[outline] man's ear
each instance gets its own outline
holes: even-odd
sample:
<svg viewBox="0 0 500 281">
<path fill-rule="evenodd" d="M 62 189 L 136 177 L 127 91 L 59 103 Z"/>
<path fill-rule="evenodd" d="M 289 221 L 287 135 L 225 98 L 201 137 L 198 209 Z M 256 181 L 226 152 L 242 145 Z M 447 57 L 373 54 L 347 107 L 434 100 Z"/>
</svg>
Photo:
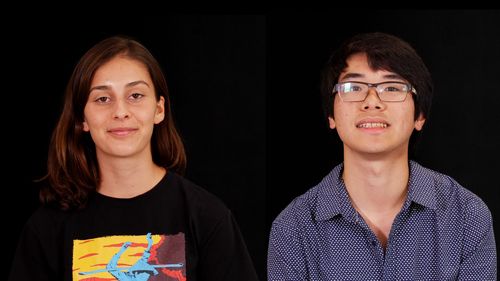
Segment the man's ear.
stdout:
<svg viewBox="0 0 500 281">
<path fill-rule="evenodd" d="M 426 120 L 421 112 L 418 117 L 415 121 L 415 128 L 417 131 L 421 131 L 423 127 Z"/>
<path fill-rule="evenodd" d="M 329 126 L 331 129 L 335 129 L 336 125 L 335 126 L 335 122 L 333 118 L 334 117 L 328 117 L 329 125 Z"/>
</svg>

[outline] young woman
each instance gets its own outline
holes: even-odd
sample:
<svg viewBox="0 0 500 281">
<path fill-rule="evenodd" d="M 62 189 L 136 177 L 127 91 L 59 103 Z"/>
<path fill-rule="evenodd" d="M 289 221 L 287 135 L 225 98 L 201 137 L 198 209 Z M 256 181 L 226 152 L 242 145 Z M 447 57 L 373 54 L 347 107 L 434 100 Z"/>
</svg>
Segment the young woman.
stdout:
<svg viewBox="0 0 500 281">
<path fill-rule="evenodd" d="M 153 275 L 155 280 L 258 280 L 237 225 L 231 213 L 220 200 L 203 189 L 180 176 L 185 169 L 186 161 L 183 145 L 174 125 L 166 81 L 158 63 L 146 48 L 136 41 L 121 37 L 112 37 L 102 41 L 89 50 L 79 61 L 67 86 L 63 111 L 53 135 L 48 158 L 47 184 L 40 194 L 43 205 L 28 221 L 22 233 L 9 280 L 149 280 Z"/>
</svg>

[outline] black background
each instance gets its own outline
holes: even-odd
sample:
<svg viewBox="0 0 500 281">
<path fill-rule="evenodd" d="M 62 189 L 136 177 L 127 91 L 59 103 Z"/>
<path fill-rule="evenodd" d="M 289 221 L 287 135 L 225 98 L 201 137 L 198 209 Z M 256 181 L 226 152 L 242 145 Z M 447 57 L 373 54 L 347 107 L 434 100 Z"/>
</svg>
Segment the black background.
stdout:
<svg viewBox="0 0 500 281">
<path fill-rule="evenodd" d="M 2 23 L 2 103 L 0 113 L 4 165 L 2 171 L 5 256 L 12 257 L 21 227 L 38 204 L 36 179 L 44 175 L 49 139 L 61 109 L 62 96 L 73 67 L 86 50 L 105 37 L 118 34 L 133 36 L 145 45 L 159 61 L 166 75 L 173 102 L 173 113 L 187 149 L 188 159 L 187 177 L 221 198 L 234 213 L 260 276 L 264 281 L 268 233 L 272 221 L 290 201 L 316 184 L 336 165 L 342 161 L 342 145 L 335 132 L 329 130 L 321 108 L 319 89 L 319 73 L 331 51 L 348 37 L 360 32 L 381 31 L 397 35 L 412 44 L 427 65 L 434 79 L 435 94 L 431 115 L 425 126 L 423 138 L 415 159 L 425 166 L 451 176 L 485 201 L 493 215 L 498 249 L 499 232 L 500 109 L 500 11 L 460 11 L 346 10 L 339 9 L 321 13 L 264 12 L 259 15 L 170 15 L 138 16 L 114 15 L 104 12 L 87 17 L 54 16 L 20 17 Z"/>
<path fill-rule="evenodd" d="M 489 207 L 493 215 L 498 250 L 500 227 L 499 222 L 500 124 L 500 11 L 445 11 L 345 10 L 339 9 L 328 13 L 306 14 L 302 13 L 272 14 L 267 17 L 267 61 L 268 65 L 267 98 L 267 206 L 266 216 L 268 228 L 275 217 L 296 197 L 315 185 L 336 165 L 342 161 L 342 145 L 336 132 L 329 129 L 322 110 L 319 89 L 320 71 L 332 51 L 338 47 L 347 38 L 357 33 L 379 31 L 393 34 L 409 42 L 421 56 L 432 74 L 435 86 L 433 105 L 430 116 L 425 125 L 422 139 L 415 159 L 425 166 L 451 176 L 462 185 L 477 194 Z"/>
<path fill-rule="evenodd" d="M 264 280 L 265 262 L 267 243 L 265 224 L 265 118 L 266 66 L 265 17 L 261 15 L 169 15 L 142 17 L 102 13 L 86 17 L 30 17 L 7 23 L 3 34 L 4 50 L 3 78 L 4 84 L 2 113 L 4 156 L 3 161 L 8 167 L 2 171 L 4 199 L 14 203 L 14 211 L 4 203 L 4 252 L 8 258 L 7 268 L 1 272 L 8 272 L 19 234 L 25 222 L 38 205 L 37 196 L 38 185 L 32 181 L 44 175 L 50 136 L 62 108 L 62 99 L 65 86 L 78 59 L 91 47 L 105 37 L 120 34 L 131 36 L 144 44 L 159 61 L 165 73 L 171 96 L 174 117 L 187 150 L 188 162 L 186 177 L 219 197 L 233 212 L 261 278 Z"/>
</svg>

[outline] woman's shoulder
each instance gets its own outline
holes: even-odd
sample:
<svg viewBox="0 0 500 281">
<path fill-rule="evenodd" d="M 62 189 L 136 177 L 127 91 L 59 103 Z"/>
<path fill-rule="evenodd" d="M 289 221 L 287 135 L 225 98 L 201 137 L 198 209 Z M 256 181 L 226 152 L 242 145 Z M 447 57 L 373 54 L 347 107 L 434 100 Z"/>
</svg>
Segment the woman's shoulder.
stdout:
<svg viewBox="0 0 500 281">
<path fill-rule="evenodd" d="M 35 210 L 30 217 L 27 222 L 27 226 L 36 229 L 43 229 L 47 228 L 52 229 L 57 226 L 64 222 L 65 219 L 71 215 L 71 211 L 64 211 L 54 206 L 46 205 L 42 205 Z"/>
<path fill-rule="evenodd" d="M 196 211 L 196 213 L 203 213 L 215 215 L 225 215 L 229 211 L 225 203 L 217 196 L 205 188 L 182 176 L 178 174 L 174 173 L 170 173 L 169 177 L 170 177 L 169 181 L 171 185 L 172 185 L 179 189 L 183 195 L 185 199 L 186 203 L 190 209 Z"/>
<path fill-rule="evenodd" d="M 70 213 L 61 210 L 55 207 L 47 206 L 40 206 L 30 216 L 25 223 L 21 234 L 24 239 L 30 241 L 39 241 L 47 245 L 52 245 L 52 242 L 60 237 L 61 231 L 64 227 L 64 223 L 70 215 Z"/>
</svg>

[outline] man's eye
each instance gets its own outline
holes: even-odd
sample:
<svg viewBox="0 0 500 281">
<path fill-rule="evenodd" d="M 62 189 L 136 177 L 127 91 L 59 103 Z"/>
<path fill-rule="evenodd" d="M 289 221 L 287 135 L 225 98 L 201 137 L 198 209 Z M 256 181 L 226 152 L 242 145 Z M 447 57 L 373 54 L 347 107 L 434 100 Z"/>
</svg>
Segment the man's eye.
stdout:
<svg viewBox="0 0 500 281">
<path fill-rule="evenodd" d="M 397 92 L 402 90 L 396 87 L 386 87 L 384 90 L 384 91 L 389 92 Z"/>
<path fill-rule="evenodd" d="M 347 92 L 358 92 L 362 91 L 362 87 L 355 85 L 351 85 L 349 86 L 344 88 L 344 91 Z"/>
</svg>

